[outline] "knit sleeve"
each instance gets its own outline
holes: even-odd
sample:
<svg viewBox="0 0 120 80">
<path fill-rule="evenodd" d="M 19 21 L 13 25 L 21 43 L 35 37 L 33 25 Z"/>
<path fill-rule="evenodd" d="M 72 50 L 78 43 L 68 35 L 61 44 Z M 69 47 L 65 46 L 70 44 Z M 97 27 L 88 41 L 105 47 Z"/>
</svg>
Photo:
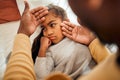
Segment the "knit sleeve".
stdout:
<svg viewBox="0 0 120 80">
<path fill-rule="evenodd" d="M 34 71 L 33 67 L 33 63 L 31 55 L 31 46 L 29 37 L 23 34 L 17 34 L 15 38 L 14 43 L 13 50 L 8 63 L 7 66 L 6 71 L 4 76 L 4 80 L 36 80 Z"/>
<path fill-rule="evenodd" d="M 110 51 L 105 47 L 106 46 L 101 43 L 100 42 L 97 38 L 93 41 L 92 42 L 89 46 L 90 51 L 92 56 L 95 60 L 98 64 L 99 63 L 105 59 L 109 54 L 110 56 Z"/>
<path fill-rule="evenodd" d="M 87 69 L 90 62 L 92 58 L 89 50 L 87 46 L 80 44 L 78 44 L 76 48 L 76 51 L 78 52 L 74 53 L 74 55 L 75 59 L 73 67 L 73 71 L 74 71 L 71 75 L 74 79 L 76 76 L 86 74 L 88 70 Z"/>
<path fill-rule="evenodd" d="M 50 75 L 50 73 L 54 67 L 54 63 L 53 59 L 49 56 L 45 56 L 47 57 L 37 57 L 36 60 L 35 65 L 34 69 L 35 67 L 35 72 L 38 80 L 41 79 L 42 79 L 48 75 L 49 73 Z"/>
<path fill-rule="evenodd" d="M 68 74 L 72 79 L 73 77 L 73 80 L 76 78 L 78 78 L 76 77 L 82 74 L 86 72 L 85 71 L 89 64 L 91 60 L 91 55 L 89 50 L 87 46 L 77 43 L 75 45 L 74 51 L 71 53 L 73 53 L 70 57 L 66 65 L 65 70 L 65 74 Z"/>
</svg>

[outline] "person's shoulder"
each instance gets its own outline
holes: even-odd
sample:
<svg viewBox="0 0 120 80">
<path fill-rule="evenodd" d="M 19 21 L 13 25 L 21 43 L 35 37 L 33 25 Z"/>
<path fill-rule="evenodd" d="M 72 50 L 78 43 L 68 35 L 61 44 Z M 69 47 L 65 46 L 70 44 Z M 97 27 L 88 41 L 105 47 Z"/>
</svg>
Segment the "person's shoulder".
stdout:
<svg viewBox="0 0 120 80">
<path fill-rule="evenodd" d="M 91 56 L 88 46 L 84 45 L 85 44 L 75 43 L 75 50 L 77 50 L 78 54 L 85 55 L 86 55 L 87 58 L 87 56 L 90 57 Z"/>
<path fill-rule="evenodd" d="M 84 49 L 88 49 L 88 46 L 85 45 L 81 43 L 75 42 L 74 42 L 76 46 L 76 48 Z"/>
</svg>

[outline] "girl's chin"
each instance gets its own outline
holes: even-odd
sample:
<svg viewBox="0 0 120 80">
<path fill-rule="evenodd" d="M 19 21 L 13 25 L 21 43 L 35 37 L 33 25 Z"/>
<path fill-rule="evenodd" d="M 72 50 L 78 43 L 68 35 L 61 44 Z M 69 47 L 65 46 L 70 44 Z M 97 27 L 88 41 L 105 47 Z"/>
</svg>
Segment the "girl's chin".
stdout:
<svg viewBox="0 0 120 80">
<path fill-rule="evenodd" d="M 56 44 L 60 42 L 61 41 L 52 41 L 53 44 Z"/>
</svg>

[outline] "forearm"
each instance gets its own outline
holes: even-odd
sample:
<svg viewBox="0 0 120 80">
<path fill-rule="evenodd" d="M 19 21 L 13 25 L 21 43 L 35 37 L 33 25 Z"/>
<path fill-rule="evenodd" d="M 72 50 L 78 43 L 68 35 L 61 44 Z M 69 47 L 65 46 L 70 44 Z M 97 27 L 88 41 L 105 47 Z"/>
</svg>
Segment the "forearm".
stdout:
<svg viewBox="0 0 120 80">
<path fill-rule="evenodd" d="M 97 38 L 93 40 L 89 46 L 90 51 L 92 56 L 95 60 L 98 64 L 99 63 L 105 59 L 109 54 L 110 56 L 110 51 L 104 46 L 106 45 L 103 45 Z"/>
<path fill-rule="evenodd" d="M 4 76 L 4 80 L 15 80 L 20 79 L 18 80 L 22 79 L 20 80 L 26 80 L 24 79 L 31 80 L 29 79 L 33 80 L 36 80 L 34 71 L 33 67 L 33 63 L 31 55 L 31 47 L 29 38 L 25 35 L 23 34 L 18 34 L 15 38 L 14 43 L 13 50 L 9 61 L 7 65 L 6 71 Z"/>
</svg>

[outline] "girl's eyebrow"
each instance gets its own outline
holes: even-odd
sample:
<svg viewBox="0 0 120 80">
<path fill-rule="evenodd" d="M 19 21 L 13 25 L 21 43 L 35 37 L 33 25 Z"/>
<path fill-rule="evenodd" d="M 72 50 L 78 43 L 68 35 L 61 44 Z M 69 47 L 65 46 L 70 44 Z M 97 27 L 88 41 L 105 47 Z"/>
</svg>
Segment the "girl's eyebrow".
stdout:
<svg viewBox="0 0 120 80">
<path fill-rule="evenodd" d="M 53 22 L 57 20 L 51 20 L 51 21 L 46 24 L 49 25 Z M 41 24 L 41 28 L 44 28 L 46 26 L 42 25 Z"/>
<path fill-rule="evenodd" d="M 51 24 L 53 22 L 57 20 L 51 20 L 51 21 L 47 23 L 47 25 Z"/>
</svg>

